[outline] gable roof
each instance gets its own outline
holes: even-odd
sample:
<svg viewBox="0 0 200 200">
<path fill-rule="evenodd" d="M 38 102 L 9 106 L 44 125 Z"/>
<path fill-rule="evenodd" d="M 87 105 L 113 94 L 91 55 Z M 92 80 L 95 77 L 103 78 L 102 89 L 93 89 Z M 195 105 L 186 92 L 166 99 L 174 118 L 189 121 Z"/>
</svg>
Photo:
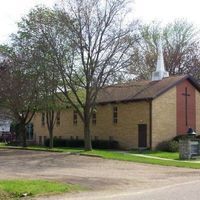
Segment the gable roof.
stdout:
<svg viewBox="0 0 200 200">
<path fill-rule="evenodd" d="M 179 76 L 171 76 L 158 81 L 143 80 L 139 81 L 132 81 L 124 84 L 120 84 L 109 86 L 106 87 L 99 91 L 99 92 L 97 99 L 97 104 L 114 103 L 120 102 L 137 101 L 154 99 L 162 94 L 179 83 L 187 79 L 198 91 L 200 91 L 200 87 L 194 79 L 188 75 L 183 75 Z"/>
</svg>

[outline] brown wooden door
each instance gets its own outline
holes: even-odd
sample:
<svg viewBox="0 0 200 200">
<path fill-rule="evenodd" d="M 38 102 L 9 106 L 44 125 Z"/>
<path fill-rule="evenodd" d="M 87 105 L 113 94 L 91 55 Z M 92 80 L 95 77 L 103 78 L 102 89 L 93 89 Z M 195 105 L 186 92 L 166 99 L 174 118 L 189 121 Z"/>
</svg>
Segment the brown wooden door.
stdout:
<svg viewBox="0 0 200 200">
<path fill-rule="evenodd" d="M 145 124 L 139 124 L 138 127 L 138 146 L 139 148 L 143 148 L 147 147 L 147 125 Z"/>
</svg>

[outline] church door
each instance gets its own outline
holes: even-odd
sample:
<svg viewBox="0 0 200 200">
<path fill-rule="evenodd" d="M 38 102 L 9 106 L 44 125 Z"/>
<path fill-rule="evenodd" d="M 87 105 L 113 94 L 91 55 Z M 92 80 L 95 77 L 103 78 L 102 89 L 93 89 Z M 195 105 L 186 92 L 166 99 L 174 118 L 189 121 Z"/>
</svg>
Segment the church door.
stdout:
<svg viewBox="0 0 200 200">
<path fill-rule="evenodd" d="M 146 148 L 147 146 L 147 125 L 145 124 L 139 124 L 138 127 L 138 147 L 141 148 Z"/>
</svg>

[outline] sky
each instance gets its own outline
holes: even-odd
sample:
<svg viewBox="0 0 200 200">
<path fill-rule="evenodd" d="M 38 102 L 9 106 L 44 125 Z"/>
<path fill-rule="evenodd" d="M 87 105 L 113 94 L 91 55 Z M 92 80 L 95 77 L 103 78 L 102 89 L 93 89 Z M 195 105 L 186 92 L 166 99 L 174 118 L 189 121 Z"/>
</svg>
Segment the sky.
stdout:
<svg viewBox="0 0 200 200">
<path fill-rule="evenodd" d="M 163 22 L 163 24 L 173 21 L 174 19 L 181 18 L 185 19 L 189 22 L 193 23 L 200 28 L 200 14 L 199 10 L 200 6 L 200 0 L 135 0 L 131 0 L 135 2 L 132 4 L 133 8 L 132 12 L 134 18 L 138 18 L 145 22 L 150 22 L 154 20 L 158 20 Z M 9 34 L 17 32 L 17 23 L 22 17 L 28 13 L 30 9 L 37 5 L 41 5 L 52 6 L 56 3 L 56 0 L 6 0 L 1 2 L 0 7 L 0 43 L 6 43 L 9 39 Z"/>
</svg>

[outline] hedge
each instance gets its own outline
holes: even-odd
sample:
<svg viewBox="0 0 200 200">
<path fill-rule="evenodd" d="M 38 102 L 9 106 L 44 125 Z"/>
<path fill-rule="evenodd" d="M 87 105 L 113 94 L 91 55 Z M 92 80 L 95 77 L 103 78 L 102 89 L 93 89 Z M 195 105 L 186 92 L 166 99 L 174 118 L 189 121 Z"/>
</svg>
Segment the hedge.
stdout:
<svg viewBox="0 0 200 200">
<path fill-rule="evenodd" d="M 54 147 L 78 147 L 83 148 L 84 146 L 84 140 L 77 140 L 65 139 L 55 138 L 53 139 Z M 118 149 L 119 147 L 119 143 L 117 141 L 111 140 L 96 140 L 92 141 L 92 146 L 93 148 L 102 149 Z M 49 139 L 46 139 L 44 143 L 44 145 L 48 147 L 49 145 Z"/>
</svg>

